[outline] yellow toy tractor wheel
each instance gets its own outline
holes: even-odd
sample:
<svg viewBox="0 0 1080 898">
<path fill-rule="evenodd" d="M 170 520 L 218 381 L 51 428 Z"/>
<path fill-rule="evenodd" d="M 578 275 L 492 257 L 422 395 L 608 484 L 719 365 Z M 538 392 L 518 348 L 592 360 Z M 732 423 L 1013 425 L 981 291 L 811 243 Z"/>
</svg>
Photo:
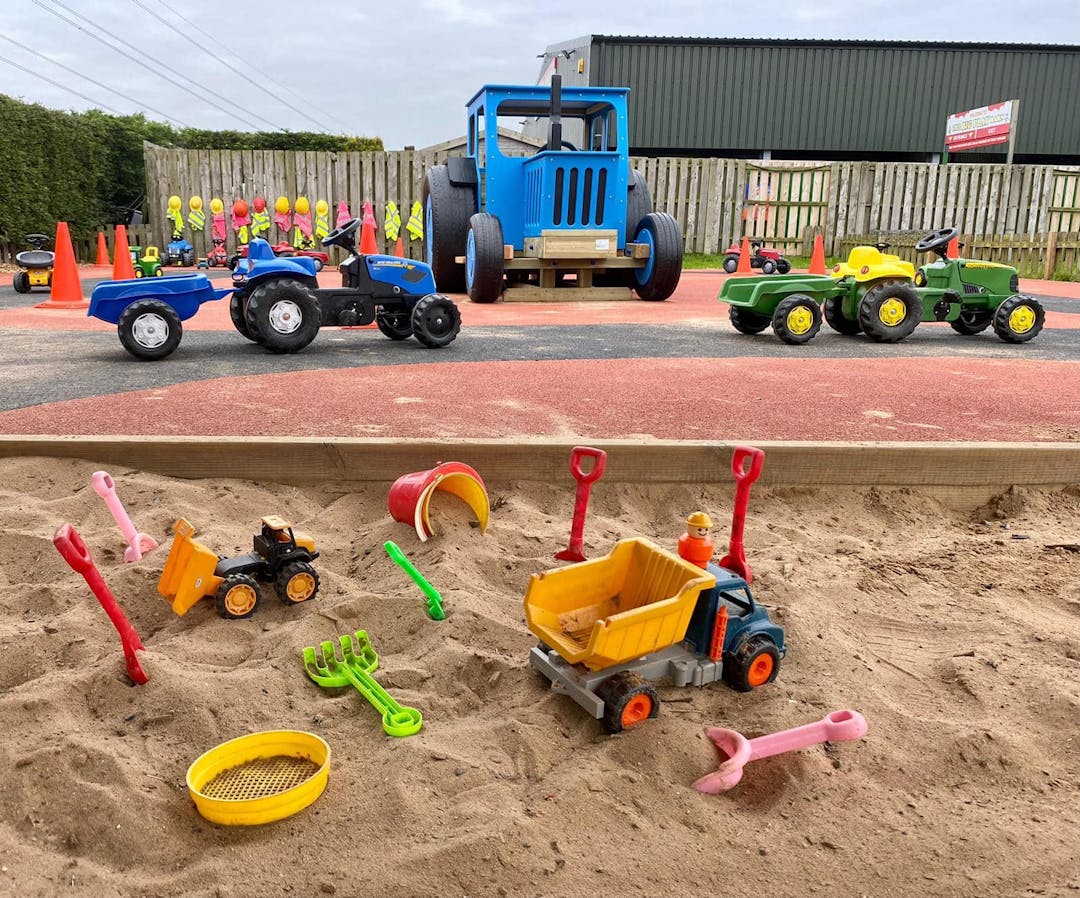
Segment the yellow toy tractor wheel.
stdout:
<svg viewBox="0 0 1080 898">
<path fill-rule="evenodd" d="M 261 598 L 260 586 L 254 578 L 246 574 L 235 574 L 225 578 L 219 586 L 216 597 L 218 613 L 226 619 L 242 619 L 250 617 L 255 611 Z"/>
<path fill-rule="evenodd" d="M 904 339 L 911 334 L 922 319 L 922 300 L 918 292 L 908 283 L 897 280 L 885 280 L 875 284 L 865 292 L 858 306 L 858 322 L 868 337 L 877 342 L 894 343 Z"/>
<path fill-rule="evenodd" d="M 283 603 L 293 605 L 309 601 L 316 596 L 319 586 L 319 576 L 313 566 L 305 562 L 295 562 L 285 566 L 280 572 L 276 580 L 276 590 Z"/>
<path fill-rule="evenodd" d="M 1045 312 L 1041 304 L 1032 297 L 1023 295 L 1014 295 L 1000 304 L 993 315 L 993 328 L 999 339 L 1009 343 L 1022 343 L 1033 339 L 1041 330 L 1045 321 Z"/>
</svg>

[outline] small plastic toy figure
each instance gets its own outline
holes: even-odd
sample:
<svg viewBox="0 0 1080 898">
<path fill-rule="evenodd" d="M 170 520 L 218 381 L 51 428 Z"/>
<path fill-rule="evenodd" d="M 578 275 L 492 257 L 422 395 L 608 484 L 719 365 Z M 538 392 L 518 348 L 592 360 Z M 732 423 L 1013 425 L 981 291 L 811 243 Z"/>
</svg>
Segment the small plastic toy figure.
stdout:
<svg viewBox="0 0 1080 898">
<path fill-rule="evenodd" d="M 714 523 L 708 514 L 699 511 L 691 514 L 686 520 L 687 532 L 680 537 L 678 541 L 677 550 L 680 557 L 704 569 L 714 554 L 714 543 L 708 532 Z"/>
</svg>

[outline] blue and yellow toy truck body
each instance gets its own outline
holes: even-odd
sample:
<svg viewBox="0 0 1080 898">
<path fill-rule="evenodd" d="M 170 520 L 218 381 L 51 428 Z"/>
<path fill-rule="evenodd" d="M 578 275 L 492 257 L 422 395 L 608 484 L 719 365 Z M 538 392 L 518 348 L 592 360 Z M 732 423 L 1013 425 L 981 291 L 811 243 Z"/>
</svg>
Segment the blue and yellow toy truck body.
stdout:
<svg viewBox="0 0 1080 898">
<path fill-rule="evenodd" d="M 442 289 L 466 290 L 475 302 L 493 302 L 501 295 L 507 277 L 516 281 L 534 280 L 539 287 L 555 287 L 563 274 L 576 273 L 578 287 L 601 286 L 601 282 L 633 288 L 644 299 L 666 300 L 677 286 L 682 265 L 682 234 L 676 221 L 666 213 L 654 213 L 645 178 L 630 168 L 627 108 L 628 87 L 563 87 L 557 74 L 549 85 L 485 85 L 467 103 L 466 156 L 429 169 L 424 184 L 425 240 L 428 260 Z M 530 156 L 507 150 L 501 124 L 525 119 L 545 134 Z"/>
</svg>

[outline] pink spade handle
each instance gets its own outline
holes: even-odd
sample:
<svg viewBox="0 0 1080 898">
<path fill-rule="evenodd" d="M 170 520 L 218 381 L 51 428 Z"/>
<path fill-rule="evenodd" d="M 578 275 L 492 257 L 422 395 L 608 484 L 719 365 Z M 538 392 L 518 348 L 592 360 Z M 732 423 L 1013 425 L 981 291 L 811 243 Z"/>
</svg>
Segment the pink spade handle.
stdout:
<svg viewBox="0 0 1080 898">
<path fill-rule="evenodd" d="M 157 547 L 158 543 L 147 534 L 138 532 L 117 494 L 113 478 L 106 471 L 97 471 L 92 476 L 92 487 L 102 497 L 129 545 L 124 554 L 125 562 L 136 562 L 141 560 L 143 554 Z"/>
<path fill-rule="evenodd" d="M 830 713 L 820 721 L 748 740 L 741 734 L 733 730 L 715 727 L 707 728 L 705 733 L 712 740 L 723 759 L 717 769 L 693 783 L 695 789 L 706 794 L 714 794 L 731 789 L 741 780 L 744 766 L 751 761 L 791 751 L 799 750 L 824 742 L 850 741 L 862 738 L 869 728 L 861 713 L 851 710 L 838 710 Z"/>
</svg>

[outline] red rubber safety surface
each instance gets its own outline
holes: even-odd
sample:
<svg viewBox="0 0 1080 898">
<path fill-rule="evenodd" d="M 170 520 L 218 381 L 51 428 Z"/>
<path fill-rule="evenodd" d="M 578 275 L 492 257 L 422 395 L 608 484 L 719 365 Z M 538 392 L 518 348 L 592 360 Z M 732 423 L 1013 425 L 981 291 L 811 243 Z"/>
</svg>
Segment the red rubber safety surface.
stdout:
<svg viewBox="0 0 1080 898">
<path fill-rule="evenodd" d="M 33 406 L 0 414 L 0 433 L 170 434 L 508 438 L 539 435 L 570 438 L 652 437 L 665 439 L 916 440 L 1080 440 L 1080 365 L 1072 362 L 996 362 L 984 359 L 827 359 L 655 359 L 482 363 L 451 363 L 305 371 L 187 383 L 166 388 Z M 304 397 L 302 414 L 296 409 L 296 396 Z"/>
</svg>

